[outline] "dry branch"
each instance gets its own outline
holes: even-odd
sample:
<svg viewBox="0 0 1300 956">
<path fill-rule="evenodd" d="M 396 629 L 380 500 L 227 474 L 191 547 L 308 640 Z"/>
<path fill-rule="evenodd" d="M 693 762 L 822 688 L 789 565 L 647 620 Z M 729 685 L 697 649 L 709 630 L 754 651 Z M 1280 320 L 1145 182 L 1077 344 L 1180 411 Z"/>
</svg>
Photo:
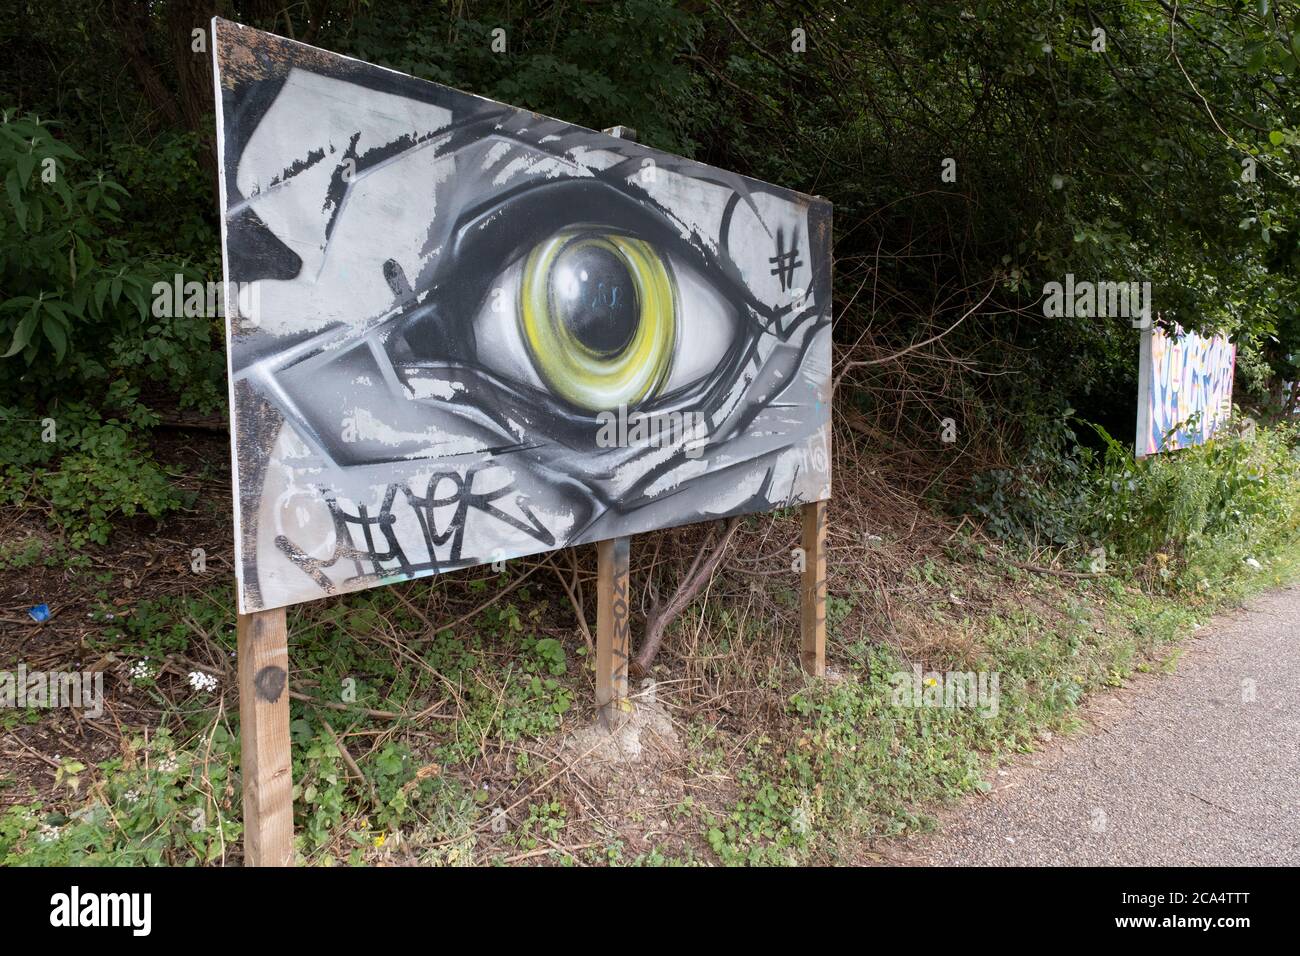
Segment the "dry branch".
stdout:
<svg viewBox="0 0 1300 956">
<path fill-rule="evenodd" d="M 694 598 L 709 579 L 725 553 L 730 540 L 740 525 L 740 517 L 734 517 L 727 520 L 723 533 L 706 559 L 704 549 L 698 552 L 682 582 L 667 601 L 656 599 L 647 616 L 645 634 L 638 653 L 631 663 L 630 672 L 633 677 L 642 677 L 647 673 L 659 650 L 667 627 Z"/>
</svg>

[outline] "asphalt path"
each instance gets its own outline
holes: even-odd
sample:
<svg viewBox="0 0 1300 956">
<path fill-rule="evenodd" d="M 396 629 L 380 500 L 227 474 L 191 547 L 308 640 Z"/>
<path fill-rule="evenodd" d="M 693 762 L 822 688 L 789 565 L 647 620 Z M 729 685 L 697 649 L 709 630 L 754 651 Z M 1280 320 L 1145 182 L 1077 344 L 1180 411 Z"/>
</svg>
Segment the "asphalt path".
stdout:
<svg viewBox="0 0 1300 956">
<path fill-rule="evenodd" d="M 1300 586 L 1255 596 L 1244 608 L 1215 619 L 1184 642 L 1185 651 L 1170 674 L 1143 676 L 1122 690 L 1103 695 L 1084 710 L 1091 728 L 1079 736 L 1052 741 L 1044 751 L 1018 760 L 993 775 L 993 790 L 942 816 L 938 833 L 908 842 L 896 862 L 954 865 L 1294 865 L 1300 862 Z"/>
</svg>

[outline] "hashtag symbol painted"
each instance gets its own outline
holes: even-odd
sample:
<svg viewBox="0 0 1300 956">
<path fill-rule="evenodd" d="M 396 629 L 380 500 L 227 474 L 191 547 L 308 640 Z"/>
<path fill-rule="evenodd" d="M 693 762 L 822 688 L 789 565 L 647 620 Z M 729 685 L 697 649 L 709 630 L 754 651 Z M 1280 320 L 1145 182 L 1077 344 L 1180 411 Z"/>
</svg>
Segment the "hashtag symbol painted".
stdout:
<svg viewBox="0 0 1300 956">
<path fill-rule="evenodd" d="M 803 265 L 802 261 L 798 259 L 798 231 L 796 227 L 789 250 L 785 249 L 785 240 L 783 227 L 778 227 L 776 237 L 776 255 L 768 259 L 773 266 L 770 274 L 778 277 L 782 292 L 789 288 L 796 269 Z"/>
</svg>

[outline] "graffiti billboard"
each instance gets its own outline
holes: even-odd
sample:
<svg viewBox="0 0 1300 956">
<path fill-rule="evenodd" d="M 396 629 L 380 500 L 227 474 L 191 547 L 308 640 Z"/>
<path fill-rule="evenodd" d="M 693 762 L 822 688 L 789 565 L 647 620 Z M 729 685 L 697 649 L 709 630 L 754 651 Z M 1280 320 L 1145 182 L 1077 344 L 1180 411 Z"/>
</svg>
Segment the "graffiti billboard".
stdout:
<svg viewBox="0 0 1300 956">
<path fill-rule="evenodd" d="M 1236 348 L 1224 334 L 1208 338 L 1178 328 L 1172 333 L 1151 326 L 1143 332 L 1139 370 L 1139 386 L 1136 452 L 1138 457 L 1204 443 L 1231 414 Z"/>
<path fill-rule="evenodd" d="M 828 498 L 831 292 L 830 203 L 218 19 L 213 22 L 240 610 L 245 613 L 438 572 L 661 528 Z"/>
</svg>

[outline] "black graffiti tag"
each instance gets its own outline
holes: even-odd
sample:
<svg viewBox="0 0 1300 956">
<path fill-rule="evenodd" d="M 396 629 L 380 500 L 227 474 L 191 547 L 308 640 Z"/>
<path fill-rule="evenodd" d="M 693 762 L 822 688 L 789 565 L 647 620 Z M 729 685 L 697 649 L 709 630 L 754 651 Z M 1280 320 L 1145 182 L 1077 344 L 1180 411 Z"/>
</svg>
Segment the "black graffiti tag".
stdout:
<svg viewBox="0 0 1300 956">
<path fill-rule="evenodd" d="M 402 482 L 388 485 L 378 513 L 372 515 L 366 505 L 358 505 L 356 513 L 347 512 L 332 492 L 324 494 L 336 531 L 334 552 L 326 559 L 314 558 L 285 535 L 276 536 L 276 547 L 329 594 L 338 587 L 324 571 L 341 561 L 353 561 L 356 571 L 345 583 L 371 583 L 394 577 L 407 577 L 484 563 L 487 556 L 463 554 L 464 536 L 469 514 L 474 511 L 509 525 L 549 548 L 556 544 L 553 534 L 539 521 L 519 494 L 514 500 L 526 522 L 500 509 L 494 502 L 516 493 L 513 482 L 487 493 L 473 492 L 475 476 L 488 466 L 472 466 L 463 477 L 458 471 L 441 471 L 430 476 L 424 495 L 418 495 Z M 421 531 L 425 553 L 413 559 L 398 540 L 395 529 L 402 509 L 413 512 Z M 456 509 L 441 532 L 436 525 L 435 510 L 452 506 Z M 352 529 L 358 528 L 364 544 L 357 546 Z M 437 493 L 445 481 L 451 484 L 448 494 Z M 450 544 L 445 557 L 438 558 L 438 550 Z"/>
</svg>

